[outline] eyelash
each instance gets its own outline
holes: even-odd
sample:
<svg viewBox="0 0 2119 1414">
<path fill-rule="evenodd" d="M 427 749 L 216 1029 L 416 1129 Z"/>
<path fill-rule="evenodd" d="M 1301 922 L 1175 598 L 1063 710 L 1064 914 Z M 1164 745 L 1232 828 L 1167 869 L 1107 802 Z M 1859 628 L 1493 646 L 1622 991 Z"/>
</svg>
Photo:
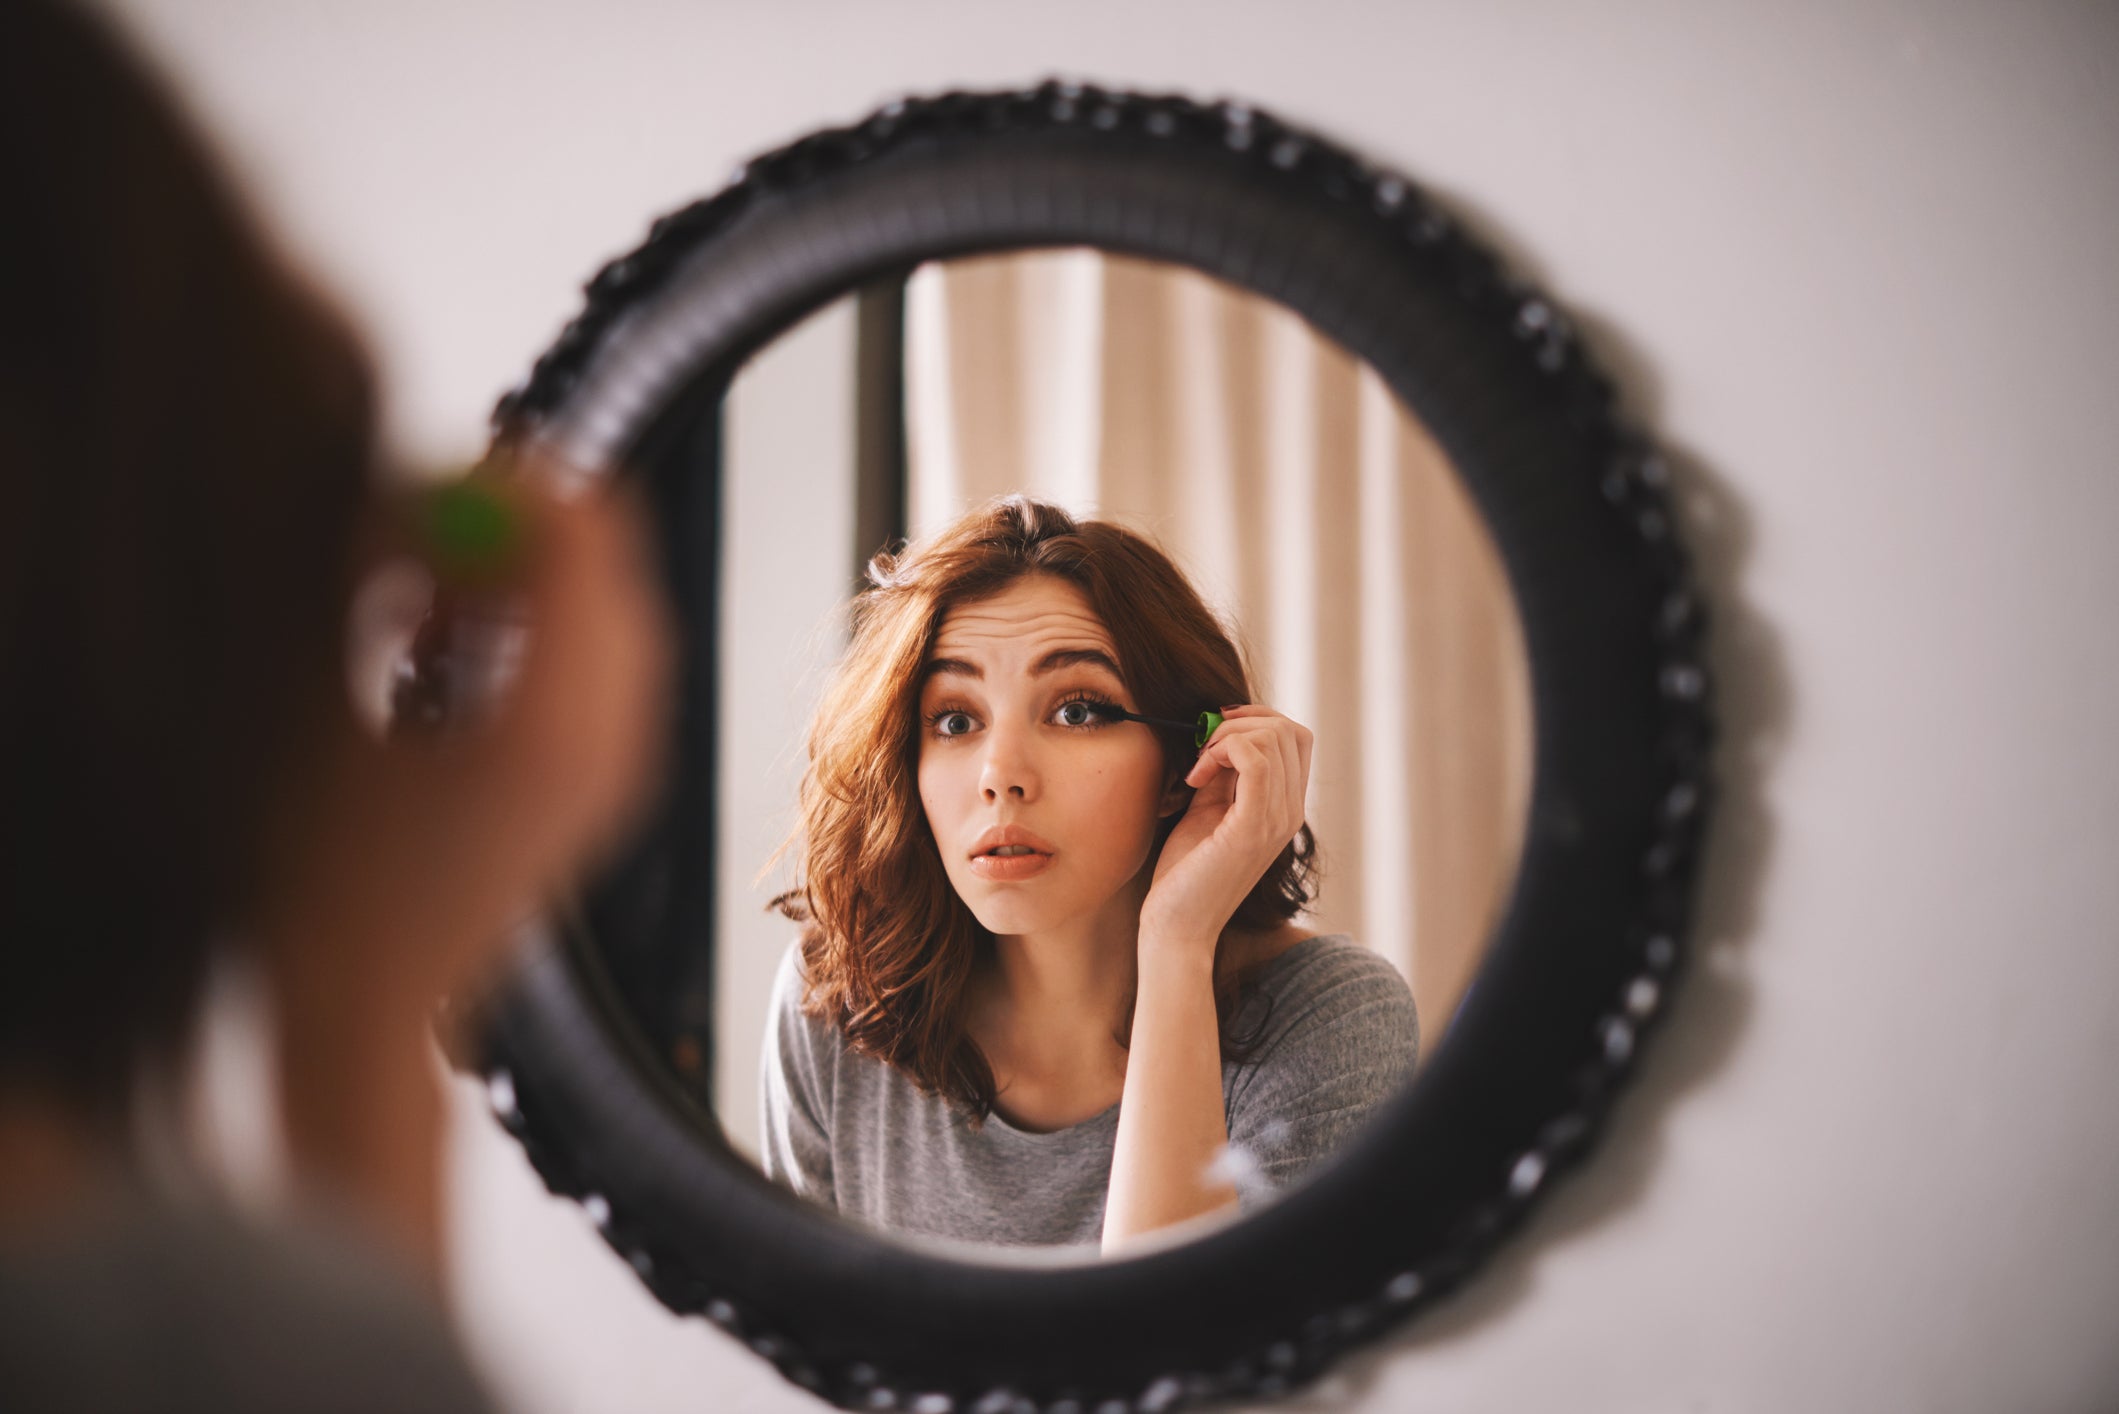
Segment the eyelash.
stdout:
<svg viewBox="0 0 2119 1414">
<path fill-rule="evenodd" d="M 1086 731 L 1109 725 L 1117 719 L 1113 714 L 1122 710 L 1117 703 L 1091 692 L 1077 691 L 1055 704 L 1052 710 L 1054 715 L 1070 705 L 1078 703 L 1090 707 L 1093 713 L 1091 721 L 1063 728 L 1072 731 Z M 969 733 L 941 734 L 936 729 L 942 720 L 955 715 L 973 715 L 962 707 L 945 704 L 923 718 L 927 733 L 944 740 Z"/>
</svg>

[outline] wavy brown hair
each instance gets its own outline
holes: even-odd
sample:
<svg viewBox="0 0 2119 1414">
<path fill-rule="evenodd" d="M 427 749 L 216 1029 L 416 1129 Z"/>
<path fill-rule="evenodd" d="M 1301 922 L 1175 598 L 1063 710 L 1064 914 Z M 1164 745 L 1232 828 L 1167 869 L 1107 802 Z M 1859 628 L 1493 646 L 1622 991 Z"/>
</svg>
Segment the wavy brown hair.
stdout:
<svg viewBox="0 0 2119 1414">
<path fill-rule="evenodd" d="M 1252 681 L 1238 646 L 1173 562 L 1151 541 L 1114 523 L 1076 519 L 1051 504 L 1018 495 L 993 500 L 926 540 L 870 560 L 866 586 L 851 605 L 851 644 L 823 696 L 810 731 L 798 826 L 783 849 L 798 849 L 802 882 L 771 905 L 804 925 L 801 954 L 807 981 L 805 1011 L 837 1025 L 857 1052 L 884 1061 L 982 1121 L 994 1108 L 996 1086 L 989 1063 L 965 1029 L 963 1011 L 975 960 L 993 942 L 948 879 L 918 796 L 918 705 L 923 667 L 944 619 L 954 607 L 987 599 L 1030 575 L 1050 576 L 1080 590 L 1113 639 L 1123 680 L 1141 714 L 1189 720 L 1205 705 L 1252 701 Z M 1237 908 L 1229 927 L 1250 933 L 1273 929 L 1297 915 L 1315 895 L 1315 841 L 1306 823 Z M 1223 1056 L 1240 1059 L 1249 1043 L 1232 1031 L 1244 978 L 1217 968 Z M 1163 733 L 1166 768 L 1181 778 L 1194 759 L 1189 743 Z M 1157 855 L 1182 811 L 1160 822 L 1153 847 Z"/>
</svg>

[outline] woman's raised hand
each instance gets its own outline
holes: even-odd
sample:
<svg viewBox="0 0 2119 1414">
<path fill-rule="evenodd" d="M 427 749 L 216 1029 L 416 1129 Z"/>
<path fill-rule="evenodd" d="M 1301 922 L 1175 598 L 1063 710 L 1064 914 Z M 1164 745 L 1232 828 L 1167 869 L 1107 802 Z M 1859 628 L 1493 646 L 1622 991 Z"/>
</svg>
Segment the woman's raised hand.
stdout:
<svg viewBox="0 0 2119 1414">
<path fill-rule="evenodd" d="M 261 929 L 272 947 L 314 953 L 354 931 L 362 939 L 299 965 L 393 973 L 407 990 L 432 994 L 472 981 L 516 922 L 613 848 L 644 803 L 665 744 L 674 638 L 655 575 L 643 515 L 631 494 L 600 486 L 583 495 L 562 496 L 532 473 L 495 489 L 521 526 L 522 561 L 510 569 L 504 591 L 530 626 L 522 667 L 489 717 L 438 736 L 379 739 L 348 718 L 328 735 L 284 811 Z"/>
<path fill-rule="evenodd" d="M 1309 729 L 1266 706 L 1254 704 L 1222 709 L 1225 718 L 1184 779 L 1196 792 L 1163 847 L 1142 912 L 1141 936 L 1212 948 L 1239 905 L 1303 825 L 1313 736 Z"/>
</svg>

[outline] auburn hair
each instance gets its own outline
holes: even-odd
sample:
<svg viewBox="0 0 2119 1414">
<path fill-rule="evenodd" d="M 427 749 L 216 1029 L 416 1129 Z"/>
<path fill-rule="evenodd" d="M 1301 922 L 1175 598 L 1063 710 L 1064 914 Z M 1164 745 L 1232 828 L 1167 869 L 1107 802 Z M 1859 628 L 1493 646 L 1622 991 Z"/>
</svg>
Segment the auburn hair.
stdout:
<svg viewBox="0 0 2119 1414">
<path fill-rule="evenodd" d="M 989 598 L 1028 576 L 1049 576 L 1077 588 L 1111 636 L 1125 686 L 1142 714 L 1187 720 L 1208 705 L 1252 701 L 1251 678 L 1237 644 L 1169 557 L 1148 539 L 1115 523 L 1073 517 L 1052 504 L 1015 494 L 990 501 L 925 540 L 874 557 L 851 608 L 851 644 L 826 688 L 809 732 L 797 827 L 782 849 L 797 849 L 800 882 L 770 905 L 805 926 L 801 941 L 806 1013 L 837 1025 L 856 1052 L 885 1062 L 981 1121 L 993 1110 L 997 1088 L 990 1065 L 964 1026 L 965 997 L 977 956 L 994 941 L 953 889 L 917 793 L 922 670 L 950 610 Z M 1296 916 L 1315 897 L 1315 839 L 1306 823 L 1238 907 L 1228 926 L 1237 931 L 1267 931 Z M 1250 1042 L 1232 1031 L 1244 979 L 1217 966 L 1223 1056 L 1240 1059 Z M 1167 767 L 1180 778 L 1192 762 L 1190 743 L 1162 733 Z M 1178 811 L 1157 826 L 1156 853 L 1183 813 Z"/>
</svg>

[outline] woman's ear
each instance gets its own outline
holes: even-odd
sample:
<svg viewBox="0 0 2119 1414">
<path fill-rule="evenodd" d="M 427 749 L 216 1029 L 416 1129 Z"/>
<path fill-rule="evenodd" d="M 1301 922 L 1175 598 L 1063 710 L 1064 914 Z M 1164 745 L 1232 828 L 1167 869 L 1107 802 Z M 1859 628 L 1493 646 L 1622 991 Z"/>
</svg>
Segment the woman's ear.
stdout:
<svg viewBox="0 0 2119 1414">
<path fill-rule="evenodd" d="M 1164 789 L 1158 803 L 1158 819 L 1166 819 L 1181 813 L 1188 806 L 1191 795 L 1191 788 L 1185 785 L 1182 773 L 1173 770 L 1167 775 Z"/>
</svg>

